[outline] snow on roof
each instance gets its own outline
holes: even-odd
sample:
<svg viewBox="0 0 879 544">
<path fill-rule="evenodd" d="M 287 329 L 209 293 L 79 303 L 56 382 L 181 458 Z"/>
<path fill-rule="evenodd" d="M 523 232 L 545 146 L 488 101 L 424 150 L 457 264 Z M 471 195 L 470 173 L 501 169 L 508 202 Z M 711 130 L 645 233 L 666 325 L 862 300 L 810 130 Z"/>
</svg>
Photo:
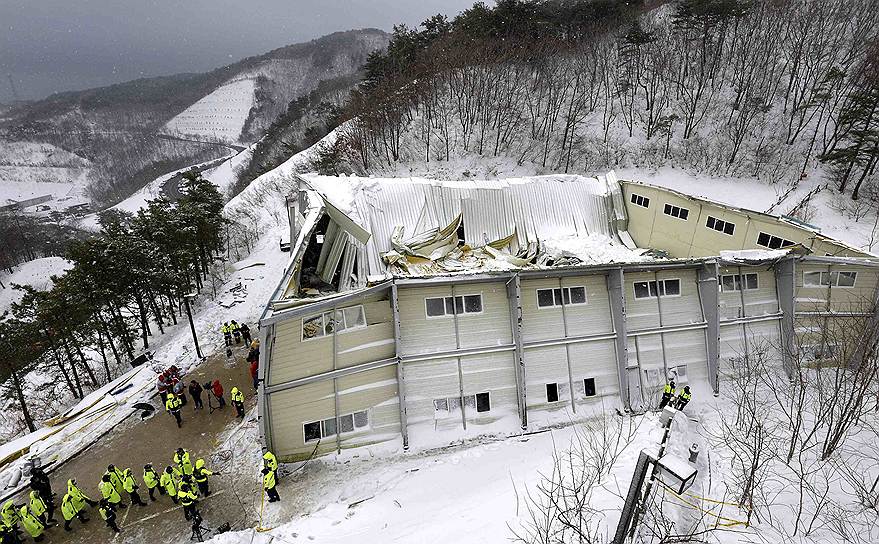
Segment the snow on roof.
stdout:
<svg viewBox="0 0 879 544">
<path fill-rule="evenodd" d="M 389 265 L 396 266 L 395 273 L 418 275 L 466 271 L 502 270 L 527 266 L 520 258 L 527 256 L 546 255 L 550 262 L 598 264 L 644 261 L 646 257 L 639 250 L 627 248 L 614 228 L 608 202 L 608 188 L 604 179 L 574 175 L 555 175 L 493 180 L 466 180 L 444 181 L 419 178 L 344 178 L 310 175 L 305 179 L 322 197 L 347 214 L 372 235 L 358 253 L 358 276 L 385 275 Z M 458 246 L 456 235 L 462 228 L 464 245 Z M 401 247 L 412 252 L 408 259 Z"/>
<path fill-rule="evenodd" d="M 749 263 L 761 263 L 776 260 L 790 253 L 791 249 L 764 250 L 758 249 L 751 249 L 747 250 L 720 250 L 720 259 L 723 261 Z"/>
</svg>

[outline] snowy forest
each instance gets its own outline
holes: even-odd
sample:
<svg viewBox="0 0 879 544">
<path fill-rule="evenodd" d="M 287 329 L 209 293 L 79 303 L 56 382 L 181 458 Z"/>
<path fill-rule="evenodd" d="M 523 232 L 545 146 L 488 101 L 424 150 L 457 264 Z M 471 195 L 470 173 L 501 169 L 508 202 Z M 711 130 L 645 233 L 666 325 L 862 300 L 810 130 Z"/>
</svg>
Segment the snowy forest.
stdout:
<svg viewBox="0 0 879 544">
<path fill-rule="evenodd" d="M 194 174 L 187 174 L 181 191 L 182 196 L 175 204 L 163 199 L 153 200 L 135 215 L 109 211 L 101 214 L 101 231 L 97 235 L 70 243 L 66 256 L 74 265 L 63 276 L 54 278 L 52 289 L 40 291 L 27 286 L 17 286 L 24 291 L 24 297 L 0 318 L 0 339 L 5 347 L 0 358 L 0 379 L 6 382 L 5 395 L 14 399 L 21 419 L 18 423 L 33 433 L 36 422 L 47 418 L 56 407 L 50 399 L 66 398 L 81 399 L 89 392 L 117 377 L 130 360 L 150 345 L 150 338 L 155 332 L 163 333 L 163 325 L 176 324 L 182 313 L 182 297 L 191 292 L 209 288 L 216 266 L 214 258 L 224 246 L 223 198 L 212 183 Z M 21 377 L 34 370 L 53 378 L 41 387 L 25 387 Z M 88 360 L 102 361 L 103 372 L 96 372 Z"/>
<path fill-rule="evenodd" d="M 879 43 L 876 39 L 879 4 L 872 0 L 781 1 L 687 0 L 655 6 L 604 1 L 563 3 L 525 0 L 500 0 L 494 8 L 478 3 L 451 20 L 439 15 L 424 22 L 419 29 L 397 26 L 387 51 L 370 56 L 365 79 L 348 104 L 347 117 L 352 120 L 337 143 L 322 150 L 323 171 L 381 172 L 420 164 L 449 162 L 461 157 L 507 158 L 549 172 L 593 172 L 608 168 L 671 166 L 701 173 L 793 182 L 819 169 L 834 188 L 856 201 L 865 196 L 875 203 L 879 136 Z"/>
</svg>

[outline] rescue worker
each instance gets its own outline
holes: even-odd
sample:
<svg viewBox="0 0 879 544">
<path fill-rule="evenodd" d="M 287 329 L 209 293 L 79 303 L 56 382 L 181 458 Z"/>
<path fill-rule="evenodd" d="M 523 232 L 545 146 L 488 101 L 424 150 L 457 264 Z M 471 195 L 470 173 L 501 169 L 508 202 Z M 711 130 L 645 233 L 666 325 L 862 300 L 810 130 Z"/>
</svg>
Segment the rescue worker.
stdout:
<svg viewBox="0 0 879 544">
<path fill-rule="evenodd" d="M 204 459 L 200 458 L 196 461 L 193 476 L 198 488 L 200 494 L 206 497 L 210 495 L 208 476 L 215 474 L 214 472 L 205 467 L 205 463 Z"/>
<path fill-rule="evenodd" d="M 193 466 L 191 462 L 189 452 L 183 448 L 178 448 L 173 457 L 173 462 L 178 465 L 181 474 L 185 476 L 191 476 L 193 473 Z"/>
<path fill-rule="evenodd" d="M 132 503 L 142 506 L 148 506 L 140 497 L 138 491 L 139 487 L 132 473 L 130 468 L 126 468 L 123 473 L 123 487 L 130 499 Z"/>
<path fill-rule="evenodd" d="M 155 490 L 158 489 L 161 495 L 165 495 L 164 489 L 159 484 L 160 476 L 156 473 L 151 464 L 147 463 L 144 467 L 143 480 L 148 490 L 149 496 L 151 501 L 155 501 L 157 500 L 154 495 Z"/>
<path fill-rule="evenodd" d="M 48 476 L 41 467 L 32 467 L 31 474 L 30 487 L 38 492 L 43 500 L 47 507 L 47 518 L 50 523 L 57 523 L 54 517 L 55 508 L 54 497 L 51 487 L 51 483 Z"/>
<path fill-rule="evenodd" d="M 188 521 L 194 517 L 197 507 L 198 500 L 198 495 L 193 492 L 191 485 L 191 478 L 188 476 L 184 476 L 184 481 L 180 484 L 177 497 L 179 502 L 183 507 L 185 519 Z"/>
<path fill-rule="evenodd" d="M 33 513 L 29 511 L 27 505 L 20 507 L 19 513 L 22 523 L 25 529 L 35 542 L 41 542 L 43 539 L 43 534 L 45 530 L 45 526 Z"/>
<path fill-rule="evenodd" d="M 675 392 L 675 384 L 674 380 L 670 380 L 664 387 L 662 397 L 659 406 L 660 411 L 671 401 L 674 396 Z"/>
<path fill-rule="evenodd" d="M 105 499 L 100 500 L 99 512 L 107 525 L 114 533 L 120 533 L 121 531 L 115 522 L 116 518 L 115 510 L 112 504 Z"/>
<path fill-rule="evenodd" d="M 64 495 L 61 506 L 62 515 L 65 521 L 64 526 L 64 531 L 72 531 L 70 524 L 74 517 L 78 518 L 83 525 L 89 520 L 77 505 L 70 493 Z"/>
<path fill-rule="evenodd" d="M 9 499 L 4 504 L 0 512 L 0 518 L 5 525 L 11 528 L 14 534 L 17 534 L 19 531 L 18 527 L 19 517 L 16 507 L 13 500 Z"/>
<path fill-rule="evenodd" d="M 101 482 L 99 486 L 102 496 L 102 498 L 115 507 L 126 508 L 126 504 L 122 503 L 121 494 L 116 489 L 109 474 L 105 474 L 102 478 Z"/>
<path fill-rule="evenodd" d="M 105 474 L 110 476 L 110 480 L 114 487 L 116 491 L 121 497 L 124 489 L 123 482 L 124 475 L 122 471 L 117 468 L 114 464 L 109 464 L 105 473 Z"/>
<path fill-rule="evenodd" d="M 31 491 L 29 495 L 29 504 L 30 510 L 33 514 L 45 526 L 48 524 L 46 515 L 47 509 L 45 502 L 37 491 Z"/>
<path fill-rule="evenodd" d="M 169 393 L 165 405 L 166 409 L 170 414 L 174 416 L 178 428 L 182 428 L 182 422 L 181 411 L 182 401 L 176 397 L 173 393 Z"/>
<path fill-rule="evenodd" d="M 269 469 L 273 471 L 276 471 L 278 467 L 278 463 L 275 456 L 272 452 L 268 451 L 263 455 L 264 467 Z"/>
<path fill-rule="evenodd" d="M 676 400 L 677 409 L 682 411 L 689 402 L 691 398 L 691 395 L 689 386 L 685 386 L 682 391 L 678 396 Z"/>
<path fill-rule="evenodd" d="M 241 334 L 240 325 L 233 319 L 230 324 L 231 331 L 234 336 L 235 344 L 241 343 Z"/>
<path fill-rule="evenodd" d="M 68 480 L 67 484 L 68 486 L 68 493 L 73 501 L 78 511 L 83 509 L 86 503 L 87 504 L 93 507 L 99 504 L 84 494 L 83 494 L 76 484 L 76 480 L 72 478 Z"/>
<path fill-rule="evenodd" d="M 169 465 L 161 475 L 160 480 L 160 485 L 166 494 L 167 493 L 171 498 L 176 505 L 178 503 L 177 494 L 177 486 L 175 481 L 173 468 Z"/>
<path fill-rule="evenodd" d="M 258 391 L 258 385 L 259 381 L 258 377 L 258 373 L 259 363 L 257 357 L 250 362 L 250 366 L 249 371 L 252 379 L 252 383 L 254 391 Z"/>
<path fill-rule="evenodd" d="M 281 501 L 276 488 L 276 472 L 266 467 L 262 471 L 264 488 L 269 498 L 269 502 Z"/>
<path fill-rule="evenodd" d="M 223 334 L 226 346 L 232 346 L 232 330 L 228 322 L 224 322 L 223 326 L 221 327 L 221 331 Z"/>
<path fill-rule="evenodd" d="M 244 395 L 237 387 L 233 387 L 230 394 L 232 403 L 235 408 L 237 413 L 237 417 L 244 418 L 245 414 L 244 405 Z"/>
<path fill-rule="evenodd" d="M 245 346 L 249 345 L 252 341 L 249 327 L 245 323 L 241 323 L 239 327 L 242 337 Z"/>
</svg>

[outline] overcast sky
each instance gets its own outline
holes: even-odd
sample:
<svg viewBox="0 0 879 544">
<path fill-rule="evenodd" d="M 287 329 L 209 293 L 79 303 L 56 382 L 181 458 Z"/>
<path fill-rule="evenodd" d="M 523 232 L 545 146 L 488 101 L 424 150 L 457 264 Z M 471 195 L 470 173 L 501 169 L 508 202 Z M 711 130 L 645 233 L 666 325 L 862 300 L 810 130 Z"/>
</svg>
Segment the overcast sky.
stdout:
<svg viewBox="0 0 879 544">
<path fill-rule="evenodd" d="M 144 77 L 185 72 L 201 72 L 285 45 L 309 40 L 335 31 L 369 27 L 390 30 L 395 23 L 405 22 L 412 27 L 436 12 L 452 16 L 472 4 L 474 0 L 45 0 L 0 0 L 0 101 L 11 100 L 12 94 L 7 73 L 13 76 L 20 98 L 40 98 L 59 91 L 88 88 Z"/>
</svg>

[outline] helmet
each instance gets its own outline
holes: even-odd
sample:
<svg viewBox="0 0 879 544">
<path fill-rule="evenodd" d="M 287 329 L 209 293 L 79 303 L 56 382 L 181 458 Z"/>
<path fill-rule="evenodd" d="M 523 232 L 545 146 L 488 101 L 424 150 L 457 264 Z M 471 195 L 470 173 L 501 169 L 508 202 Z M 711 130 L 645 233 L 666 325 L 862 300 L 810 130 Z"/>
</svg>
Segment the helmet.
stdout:
<svg viewBox="0 0 879 544">
<path fill-rule="evenodd" d="M 183 454 L 185 450 L 181 447 L 178 447 L 178 449 L 176 451 L 177 454 Z"/>
<path fill-rule="evenodd" d="M 144 465 L 144 469 L 152 469 L 152 464 L 150 463 L 148 463 Z"/>
<path fill-rule="evenodd" d="M 110 482 L 110 477 L 108 474 L 104 474 L 106 475 L 103 475 L 102 480 L 104 482 Z"/>
<path fill-rule="evenodd" d="M 684 389 L 685 391 L 689 393 L 690 391 L 690 390 L 689 386 L 685 386 Z"/>
<path fill-rule="evenodd" d="M 205 462 L 203 458 L 198 458 L 200 459 L 197 459 L 195 464 L 195 468 L 200 469 L 204 467 L 205 466 Z"/>
<path fill-rule="evenodd" d="M 115 465 L 113 464 L 109 464 L 107 468 L 107 470 L 112 472 L 113 471 L 115 470 Z"/>
<path fill-rule="evenodd" d="M 172 474 L 173 472 L 173 470 L 171 466 L 167 466 L 165 469 L 165 472 L 169 474 Z"/>
</svg>

